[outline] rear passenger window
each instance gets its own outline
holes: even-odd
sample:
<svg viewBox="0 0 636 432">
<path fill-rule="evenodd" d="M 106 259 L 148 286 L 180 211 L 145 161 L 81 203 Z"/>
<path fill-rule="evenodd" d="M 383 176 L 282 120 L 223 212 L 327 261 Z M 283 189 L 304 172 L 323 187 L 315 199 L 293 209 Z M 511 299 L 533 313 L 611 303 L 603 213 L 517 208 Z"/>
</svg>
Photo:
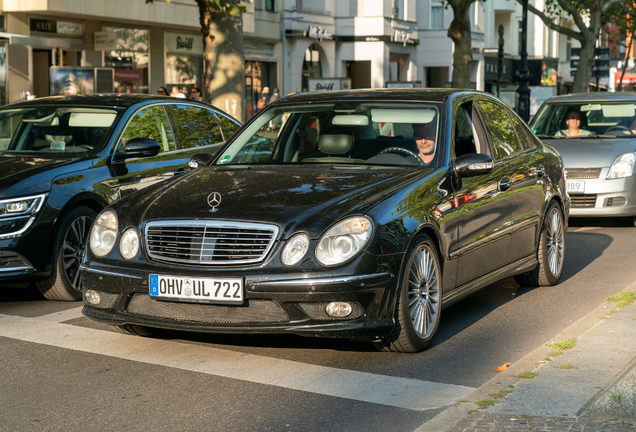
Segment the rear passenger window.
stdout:
<svg viewBox="0 0 636 432">
<path fill-rule="evenodd" d="M 172 112 L 176 123 L 176 127 L 180 143 L 182 148 L 186 149 L 215 144 L 219 143 L 223 141 L 223 137 L 220 126 L 217 122 L 213 112 L 203 107 L 179 104 L 172 107 Z"/>
<path fill-rule="evenodd" d="M 516 115 L 512 114 L 510 117 L 514 126 L 518 136 L 521 144 L 525 150 L 534 149 L 536 146 L 532 139 L 530 135 L 530 131 L 529 130 Z"/>
<path fill-rule="evenodd" d="M 495 159 L 499 160 L 511 155 L 522 151 L 522 149 L 510 119 L 504 108 L 492 102 L 482 100 L 478 102 L 479 107 L 483 115 L 490 138 L 493 149 L 495 153 Z"/>
<path fill-rule="evenodd" d="M 228 140 L 238 129 L 239 125 L 229 118 L 222 114 L 218 113 L 217 112 L 216 116 L 223 129 L 224 140 Z"/>
<path fill-rule="evenodd" d="M 137 138 L 146 138 L 154 140 L 161 144 L 161 152 L 166 152 L 174 150 L 175 146 L 169 121 L 163 107 L 158 105 L 140 109 L 128 124 L 122 136 L 121 145 L 122 148 L 130 139 Z"/>
</svg>

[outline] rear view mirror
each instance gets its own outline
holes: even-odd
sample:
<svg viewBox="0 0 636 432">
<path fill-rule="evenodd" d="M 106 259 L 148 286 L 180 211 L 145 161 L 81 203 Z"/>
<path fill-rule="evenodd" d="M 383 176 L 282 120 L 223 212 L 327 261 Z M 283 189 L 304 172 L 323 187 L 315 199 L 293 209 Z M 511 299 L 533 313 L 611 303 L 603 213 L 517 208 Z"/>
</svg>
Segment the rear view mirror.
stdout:
<svg viewBox="0 0 636 432">
<path fill-rule="evenodd" d="M 459 178 L 464 178 L 487 174 L 491 172 L 493 168 L 493 162 L 491 157 L 486 154 L 468 154 L 457 157 L 454 162 L 453 170 Z"/>
<path fill-rule="evenodd" d="M 210 154 L 204 153 L 198 153 L 200 154 L 196 154 L 189 160 L 188 165 L 189 163 L 190 168 L 195 169 L 205 166 L 208 166 L 211 161 L 213 160 L 214 156 Z"/>
<path fill-rule="evenodd" d="M 125 146 L 123 152 L 118 152 L 115 156 L 116 160 L 122 160 L 131 158 L 156 156 L 161 150 L 161 144 L 154 140 L 146 138 L 133 138 L 128 141 Z"/>
</svg>

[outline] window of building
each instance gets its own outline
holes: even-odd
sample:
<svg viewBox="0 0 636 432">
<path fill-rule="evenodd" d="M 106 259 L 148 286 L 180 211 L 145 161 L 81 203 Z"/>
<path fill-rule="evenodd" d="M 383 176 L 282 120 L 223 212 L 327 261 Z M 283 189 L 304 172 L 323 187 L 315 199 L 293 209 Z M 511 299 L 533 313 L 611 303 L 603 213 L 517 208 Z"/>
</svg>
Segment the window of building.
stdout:
<svg viewBox="0 0 636 432">
<path fill-rule="evenodd" d="M 169 91 L 173 86 L 177 86 L 185 90 L 188 95 L 192 87 L 204 88 L 202 80 L 203 70 L 203 41 L 201 35 L 197 34 L 170 32 L 165 32 L 165 39 L 166 62 L 165 67 L 165 84 Z"/>
<path fill-rule="evenodd" d="M 431 6 L 431 18 L 430 29 L 444 29 L 444 11 L 443 7 L 441 3 L 433 3 Z"/>
<path fill-rule="evenodd" d="M 320 53 L 316 44 L 312 45 L 306 50 L 303 64 L 302 77 L 302 91 L 307 91 L 309 87 L 308 86 L 308 80 L 311 78 L 322 78 L 322 74 L 320 60 Z"/>
<path fill-rule="evenodd" d="M 349 0 L 349 17 L 354 17 L 358 16 L 358 0 Z"/>
<path fill-rule="evenodd" d="M 148 84 L 149 80 L 149 29 L 105 25 L 102 31 L 112 32 L 116 32 L 116 49 L 111 51 L 106 51 L 104 58 L 104 66 L 115 68 L 115 75 L 114 92 L 121 88 L 125 89 L 127 93 L 149 93 L 149 88 Z"/>
<path fill-rule="evenodd" d="M 275 12 L 275 0 L 265 0 L 265 10 L 269 12 Z"/>
</svg>

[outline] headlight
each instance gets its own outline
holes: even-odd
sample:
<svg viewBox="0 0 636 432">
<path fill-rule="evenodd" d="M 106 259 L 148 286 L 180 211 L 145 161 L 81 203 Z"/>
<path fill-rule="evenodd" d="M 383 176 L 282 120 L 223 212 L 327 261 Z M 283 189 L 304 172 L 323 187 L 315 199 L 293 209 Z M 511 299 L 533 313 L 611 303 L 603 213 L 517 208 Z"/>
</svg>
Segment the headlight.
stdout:
<svg viewBox="0 0 636 432">
<path fill-rule="evenodd" d="M 123 234 L 121 238 L 120 245 L 120 251 L 122 255 L 125 259 L 129 260 L 135 257 L 139 250 L 139 237 L 136 228 L 128 228 Z"/>
<path fill-rule="evenodd" d="M 0 217 L 5 216 L 17 216 L 30 215 L 38 212 L 43 204 L 46 194 L 43 194 L 34 196 L 15 198 L 0 201 Z"/>
<path fill-rule="evenodd" d="M 617 157 L 614 161 L 607 175 L 607 179 L 615 179 L 629 177 L 633 175 L 634 164 L 636 160 L 634 153 L 627 153 Z"/>
<path fill-rule="evenodd" d="M 101 257 L 105 256 L 113 249 L 117 236 L 118 224 L 117 217 L 114 211 L 110 210 L 107 210 L 98 216 L 92 227 L 90 237 L 90 249 L 96 256 Z"/>
<path fill-rule="evenodd" d="M 316 250 L 316 259 L 323 265 L 327 266 L 340 264 L 348 260 L 353 257 L 365 247 L 371 238 L 372 224 L 370 220 L 364 217 L 355 217 L 343 221 L 332 227 L 320 240 Z"/>
<path fill-rule="evenodd" d="M 309 238 L 307 234 L 302 233 L 296 235 L 289 240 L 286 244 L 283 250 L 282 255 L 282 263 L 288 266 L 294 265 L 300 261 L 305 255 L 308 249 L 309 245 Z"/>
</svg>

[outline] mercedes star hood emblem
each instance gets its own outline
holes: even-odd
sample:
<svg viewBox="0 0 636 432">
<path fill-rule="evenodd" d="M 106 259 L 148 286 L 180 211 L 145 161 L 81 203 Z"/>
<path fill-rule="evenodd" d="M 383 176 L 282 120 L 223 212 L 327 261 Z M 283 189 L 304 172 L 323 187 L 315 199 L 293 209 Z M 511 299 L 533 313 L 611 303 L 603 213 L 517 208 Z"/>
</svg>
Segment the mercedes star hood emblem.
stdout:
<svg viewBox="0 0 636 432">
<path fill-rule="evenodd" d="M 208 195 L 207 200 L 208 204 L 212 207 L 211 212 L 215 212 L 218 210 L 218 206 L 221 204 L 221 200 L 222 198 L 220 193 L 216 192 L 212 192 L 212 193 Z"/>
</svg>

